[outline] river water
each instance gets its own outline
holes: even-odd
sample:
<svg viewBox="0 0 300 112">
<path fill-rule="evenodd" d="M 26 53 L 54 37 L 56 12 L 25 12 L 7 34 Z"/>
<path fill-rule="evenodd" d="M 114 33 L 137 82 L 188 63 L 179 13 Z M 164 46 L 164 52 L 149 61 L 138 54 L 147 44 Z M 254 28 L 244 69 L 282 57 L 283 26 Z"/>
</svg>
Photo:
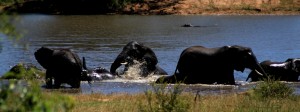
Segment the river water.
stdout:
<svg viewBox="0 0 300 112">
<path fill-rule="evenodd" d="M 252 48 L 253 51 L 259 61 L 269 60 L 278 61 L 284 61 L 289 58 L 300 58 L 300 16 L 204 16 L 180 16 L 176 15 L 160 16 L 105 15 L 70 15 L 66 16 L 60 15 L 32 15 L 20 15 L 15 23 L 17 29 L 21 31 L 23 35 L 22 39 L 18 41 L 13 41 L 0 34 L 1 38 L 0 45 L 0 74 L 4 73 L 10 69 L 10 67 L 20 62 L 31 63 L 41 67 L 36 61 L 33 55 L 34 51 L 42 46 L 46 46 L 52 48 L 69 48 L 74 50 L 81 57 L 85 57 L 87 61 L 87 66 L 92 68 L 100 66 L 109 69 L 112 62 L 121 51 L 123 46 L 129 42 L 134 40 L 140 42 L 154 50 L 159 60 L 158 64 L 170 74 L 173 74 L 181 51 L 189 46 L 200 45 L 208 47 L 218 47 L 226 45 L 240 45 Z M 82 81 L 82 87 L 79 92 L 86 93 L 96 92 L 107 93 L 113 93 L 118 92 L 133 93 L 142 92 L 152 87 L 149 84 L 158 77 L 138 80 L 115 80 L 96 82 L 91 86 Z M 238 84 L 237 86 L 207 85 L 183 85 L 187 91 L 200 91 L 204 93 L 218 93 L 241 92 L 253 87 L 253 83 L 244 82 L 250 70 L 245 70 L 244 73 L 239 72 L 235 72 L 235 78 Z M 300 93 L 300 87 L 298 83 L 289 83 L 296 89 L 296 93 Z M 202 26 L 204 27 L 179 27 L 184 24 L 189 24 Z"/>
</svg>

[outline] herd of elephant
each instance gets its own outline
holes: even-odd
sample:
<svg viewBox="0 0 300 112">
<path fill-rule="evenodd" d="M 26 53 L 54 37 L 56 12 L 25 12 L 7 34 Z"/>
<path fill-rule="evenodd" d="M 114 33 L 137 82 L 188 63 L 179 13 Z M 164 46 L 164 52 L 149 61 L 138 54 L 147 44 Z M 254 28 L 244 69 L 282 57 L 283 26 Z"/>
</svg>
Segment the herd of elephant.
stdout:
<svg viewBox="0 0 300 112">
<path fill-rule="evenodd" d="M 199 83 L 206 84 L 224 84 L 235 85 L 234 70 L 243 72 L 246 67 L 252 70 L 247 79 L 251 78 L 251 81 L 258 81 L 270 77 L 274 78 L 275 80 L 292 81 L 297 81 L 300 73 L 300 59 L 296 58 L 287 59 L 285 62 L 273 62 L 269 60 L 259 63 L 251 49 L 251 48 L 236 45 L 232 46 L 225 46 L 214 48 L 208 48 L 201 46 L 193 46 L 185 49 L 181 54 L 174 73 L 173 75 L 168 75 L 162 68 L 158 66 L 158 60 L 153 50 L 143 44 L 133 41 L 125 45 L 121 53 L 116 58 L 112 64 L 110 70 L 107 70 L 101 67 L 91 69 L 86 67 L 85 58 L 80 59 L 78 55 L 69 49 L 53 49 L 45 47 L 42 47 L 34 53 L 35 57 L 38 62 L 46 71 L 46 75 L 45 79 L 47 88 L 59 88 L 63 82 L 64 83 L 68 84 L 73 88 L 80 88 L 80 81 L 87 81 L 109 79 L 120 76 L 138 62 L 142 65 L 139 67 L 140 71 L 139 75 L 142 77 L 146 77 L 150 74 L 159 75 L 163 75 L 157 79 L 156 83 L 176 83 L 195 84 Z M 120 73 L 116 70 L 122 65 L 124 65 L 124 70 Z"/>
</svg>

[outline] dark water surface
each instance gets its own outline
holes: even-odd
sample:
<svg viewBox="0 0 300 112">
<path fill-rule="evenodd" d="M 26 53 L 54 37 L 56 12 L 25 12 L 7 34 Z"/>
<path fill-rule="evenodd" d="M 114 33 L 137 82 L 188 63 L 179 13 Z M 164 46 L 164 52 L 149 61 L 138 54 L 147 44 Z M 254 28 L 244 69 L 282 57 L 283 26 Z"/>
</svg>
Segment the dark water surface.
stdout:
<svg viewBox="0 0 300 112">
<path fill-rule="evenodd" d="M 239 45 L 251 47 L 259 62 L 260 61 L 267 60 L 280 61 L 284 61 L 289 58 L 300 58 L 300 16 L 152 16 L 104 15 L 92 15 L 84 16 L 80 15 L 72 16 L 46 15 L 21 15 L 16 23 L 18 29 L 22 31 L 24 36 L 20 42 L 13 42 L 1 35 L 0 48 L 0 75 L 11 69 L 9 68 L 19 62 L 33 63 L 40 67 L 33 56 L 34 51 L 43 46 L 54 48 L 71 48 L 82 57 L 86 57 L 88 67 L 94 67 L 101 66 L 109 69 L 111 64 L 122 49 L 124 45 L 133 40 L 139 41 L 152 48 L 158 57 L 159 65 L 170 74 L 174 72 L 179 56 L 183 49 L 195 45 L 200 45 L 208 47 L 218 47 L 226 45 Z M 107 93 L 120 92 L 126 92 L 130 93 L 143 92 L 147 88 L 151 88 L 150 84 L 154 79 L 144 81 L 134 80 L 120 80 L 97 82 L 91 87 L 87 84 L 83 82 L 82 87 L 80 91 L 84 93 L 99 92 Z M 235 80 L 241 85 L 235 86 L 218 86 L 196 85 L 184 85 L 188 91 L 196 91 L 200 90 L 204 92 L 217 93 L 236 92 L 245 91 L 254 85 L 245 82 L 247 75 L 251 71 L 247 70 L 243 73 L 239 72 L 235 72 Z M 207 26 L 205 27 L 191 27 L 187 28 L 179 26 L 189 23 L 194 25 Z M 299 84 L 295 83 L 289 84 L 297 89 L 296 93 L 300 93 Z"/>
</svg>

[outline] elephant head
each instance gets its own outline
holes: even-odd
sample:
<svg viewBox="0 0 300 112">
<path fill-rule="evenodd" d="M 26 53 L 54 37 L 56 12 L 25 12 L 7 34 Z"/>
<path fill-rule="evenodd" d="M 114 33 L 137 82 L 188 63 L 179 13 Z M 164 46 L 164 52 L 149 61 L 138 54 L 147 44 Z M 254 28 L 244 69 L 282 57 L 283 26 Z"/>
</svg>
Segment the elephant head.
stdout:
<svg viewBox="0 0 300 112">
<path fill-rule="evenodd" d="M 237 45 L 233 45 L 235 46 L 228 46 L 229 51 L 230 52 L 228 53 L 233 55 L 233 65 L 235 70 L 243 72 L 245 68 L 247 68 L 251 69 L 251 70 L 256 72 L 257 74 L 262 76 L 266 74 L 264 70 L 260 65 L 256 58 L 256 57 L 252 51 L 251 48 L 239 46 Z"/>
<path fill-rule="evenodd" d="M 271 78 L 275 80 L 290 81 L 298 81 L 298 78 L 300 74 L 300 59 L 295 58 L 291 58 L 289 59 L 288 59 L 284 62 L 274 62 L 270 60 L 266 60 L 260 63 L 260 64 L 265 71 L 266 71 L 267 75 L 263 76 L 258 75 L 257 73 L 251 72 L 248 76 L 247 81 L 250 77 L 251 79 L 251 81 L 255 81 L 264 80 L 264 78 Z"/>
<path fill-rule="evenodd" d="M 285 61 L 285 62 L 289 63 L 287 65 L 287 69 L 291 69 L 289 70 L 293 71 L 297 73 L 300 73 L 300 59 L 298 58 L 290 58 Z"/>
<path fill-rule="evenodd" d="M 158 61 L 154 52 L 149 48 L 135 41 L 130 42 L 124 46 L 122 51 L 117 57 L 111 66 L 110 71 L 112 74 L 116 74 L 116 69 L 122 65 L 125 65 L 125 71 L 131 66 L 135 64 L 134 60 L 135 61 L 141 62 L 139 63 L 145 62 L 145 67 L 147 71 L 152 71 L 156 69 L 156 65 L 158 62 Z M 144 73 L 147 74 L 148 72 Z"/>
<path fill-rule="evenodd" d="M 50 66 L 50 60 L 48 59 L 51 59 L 53 54 L 54 50 L 50 49 L 46 47 L 41 47 L 41 48 L 37 50 L 34 54 L 36 59 L 41 66 L 46 69 L 50 68 L 51 64 Z"/>
<path fill-rule="evenodd" d="M 46 69 L 46 86 L 50 88 L 51 88 L 53 87 L 52 83 L 52 79 L 54 79 L 54 87 L 57 88 L 59 87 L 61 83 L 66 83 L 70 85 L 75 88 L 79 88 L 80 86 L 80 82 L 82 79 L 86 79 L 89 81 L 87 77 L 83 72 L 83 66 L 79 56 L 72 51 L 68 49 L 52 49 L 45 47 L 41 47 L 41 48 L 37 50 L 34 54 L 36 59 L 41 66 Z"/>
</svg>

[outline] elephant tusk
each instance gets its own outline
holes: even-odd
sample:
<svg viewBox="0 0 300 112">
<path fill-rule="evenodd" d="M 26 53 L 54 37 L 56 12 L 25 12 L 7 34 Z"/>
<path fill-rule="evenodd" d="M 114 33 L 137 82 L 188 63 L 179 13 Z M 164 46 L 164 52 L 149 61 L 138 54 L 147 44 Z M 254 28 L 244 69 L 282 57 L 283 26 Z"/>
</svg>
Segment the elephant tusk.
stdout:
<svg viewBox="0 0 300 112">
<path fill-rule="evenodd" d="M 127 62 L 125 62 L 120 64 L 125 65 L 129 63 Z"/>
<path fill-rule="evenodd" d="M 256 70 L 255 71 L 256 73 L 262 76 L 263 76 L 263 74 Z"/>
</svg>

